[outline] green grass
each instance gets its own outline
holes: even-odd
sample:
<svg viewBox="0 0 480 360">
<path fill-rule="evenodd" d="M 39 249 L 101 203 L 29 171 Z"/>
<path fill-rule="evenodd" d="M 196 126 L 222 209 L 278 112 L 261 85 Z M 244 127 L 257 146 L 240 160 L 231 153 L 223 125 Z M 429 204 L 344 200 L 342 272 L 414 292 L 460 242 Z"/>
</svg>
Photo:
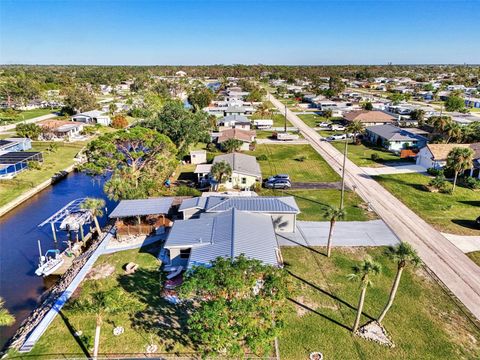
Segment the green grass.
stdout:
<svg viewBox="0 0 480 360">
<path fill-rule="evenodd" d="M 453 195 L 438 193 L 434 193 L 424 190 L 424 186 L 428 184 L 430 178 L 420 174 L 399 174 L 395 175 L 385 175 L 376 177 L 376 180 L 417 214 L 432 225 L 437 229 L 444 232 L 465 235 L 480 235 L 480 230 L 476 229 L 475 220 L 480 214 L 479 208 L 480 200 L 480 192 L 476 192 L 469 189 L 458 186 Z"/>
<path fill-rule="evenodd" d="M 49 114 L 53 114 L 55 112 L 59 110 L 59 109 L 53 109 L 47 108 L 49 109 L 38 109 L 23 111 L 19 114 L 19 118 L 25 120 L 31 119 L 37 117 Z"/>
<path fill-rule="evenodd" d="M 323 215 L 328 207 L 339 207 L 341 191 L 333 189 L 309 190 L 270 190 L 262 189 L 259 195 L 266 196 L 294 196 L 301 212 L 297 217 L 298 220 L 307 221 L 325 221 L 329 220 Z M 366 205 L 359 196 L 351 191 L 345 191 L 345 203 L 346 216 L 344 221 L 363 221 L 375 219 L 376 215 L 372 212 L 365 211 Z"/>
<path fill-rule="evenodd" d="M 383 273 L 373 279 L 373 286 L 368 289 L 361 325 L 370 320 L 367 316 L 374 317 L 378 316 L 386 302 L 395 275 L 396 265 L 385 254 L 385 248 L 350 248 L 346 249 L 334 248 L 332 258 L 328 259 L 311 249 L 300 247 L 281 248 L 287 271 L 291 272 L 293 292 L 291 304 L 287 310 L 287 317 L 284 330 L 279 340 L 281 358 L 287 360 L 308 359 L 308 354 L 312 351 L 321 351 L 326 359 L 382 359 L 386 360 L 409 359 L 435 360 L 440 359 L 478 359 L 480 355 L 480 332 L 464 315 L 457 306 L 423 269 L 412 270 L 408 268 L 402 278 L 395 302 L 383 323 L 396 346 L 389 348 L 352 336 L 350 330 L 355 318 L 359 292 L 358 282 L 347 281 L 347 275 L 352 272 L 352 266 L 367 255 L 371 256 L 382 265 Z M 325 248 L 314 248 L 321 253 L 325 253 Z"/>
<path fill-rule="evenodd" d="M 320 116 L 316 114 L 302 114 L 297 116 L 306 124 L 311 127 L 316 127 L 319 122 L 324 122 L 328 120 L 328 119 L 322 116 Z"/>
<path fill-rule="evenodd" d="M 39 151 L 43 152 L 44 162 L 39 170 L 27 170 L 19 174 L 13 179 L 0 181 L 0 206 L 3 206 L 17 197 L 48 179 L 52 177 L 55 173 L 66 168 L 74 163 L 73 158 L 82 148 L 86 144 L 82 143 L 58 143 L 60 148 L 54 153 L 46 151 L 48 147 L 49 143 L 37 142 L 33 142 L 33 148 L 29 151 Z"/>
<path fill-rule="evenodd" d="M 101 331 L 100 354 L 124 353 L 144 353 L 148 344 L 153 343 L 159 346 L 158 352 L 179 352 L 192 351 L 185 331 L 180 328 L 184 325 L 185 313 L 179 307 L 172 305 L 160 297 L 161 284 L 159 268 L 160 263 L 156 258 L 159 249 L 152 246 L 145 248 L 119 252 L 114 254 L 101 256 L 93 268 L 100 269 L 109 266 L 114 268 L 113 273 L 107 277 L 96 280 L 85 280 L 74 294 L 74 298 L 78 299 L 93 291 L 95 285 L 102 291 L 116 287 L 121 289 L 125 297 L 133 300 L 136 304 L 135 309 L 129 312 L 123 312 L 116 314 L 106 314 Z M 81 348 L 67 327 L 66 322 L 58 315 L 29 355 L 29 358 L 36 358 L 46 354 L 56 354 L 60 357 L 65 354 L 66 358 L 83 355 Z M 90 352 L 92 347 L 95 327 L 95 315 L 72 309 L 68 304 L 62 311 L 64 317 L 75 330 L 83 331 L 82 342 Z M 122 267 L 129 262 L 134 262 L 140 266 L 134 274 L 126 275 Z M 126 330 L 119 338 L 112 334 L 114 326 L 122 326 Z"/>
<path fill-rule="evenodd" d="M 479 266 L 480 266 L 480 251 L 475 251 L 466 254 L 469 258 Z"/>
<path fill-rule="evenodd" d="M 402 159 L 398 156 L 382 148 L 368 146 L 364 144 L 355 144 L 349 143 L 347 151 L 348 157 L 352 162 L 359 166 L 366 167 L 377 167 L 382 166 L 383 163 L 394 162 L 410 162 L 410 160 Z M 344 141 L 334 141 L 330 143 L 338 150 L 343 154 L 344 148 Z M 383 161 L 375 161 L 371 160 L 371 154 L 377 154 Z"/>
<path fill-rule="evenodd" d="M 272 119 L 273 121 L 273 127 L 284 127 L 285 123 L 285 118 L 283 114 L 274 114 L 263 116 L 262 116 L 258 114 L 254 114 L 249 118 L 253 120 L 256 119 Z M 291 127 L 292 125 L 287 119 L 287 127 Z"/>
<path fill-rule="evenodd" d="M 255 151 L 247 153 L 251 155 L 258 156 L 264 154 L 268 157 L 268 160 L 259 161 L 263 178 L 281 173 L 285 173 L 290 175 L 292 181 L 297 182 L 327 182 L 338 181 L 340 178 L 319 154 L 309 145 L 276 145 L 258 144 Z M 303 161 L 298 161 L 303 156 L 307 158 Z"/>
</svg>

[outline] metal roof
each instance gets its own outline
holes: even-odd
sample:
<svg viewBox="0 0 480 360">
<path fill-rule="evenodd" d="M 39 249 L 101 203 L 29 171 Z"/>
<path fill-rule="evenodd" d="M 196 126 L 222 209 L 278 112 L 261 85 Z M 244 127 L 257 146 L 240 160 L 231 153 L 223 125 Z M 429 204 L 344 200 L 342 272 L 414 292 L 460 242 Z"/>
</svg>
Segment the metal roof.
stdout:
<svg viewBox="0 0 480 360">
<path fill-rule="evenodd" d="M 371 126 L 366 128 L 369 132 L 374 133 L 383 138 L 388 140 L 401 141 L 416 141 L 421 139 L 425 140 L 425 138 L 419 135 L 412 133 L 405 129 L 402 129 L 392 125 L 387 124 L 383 125 L 379 125 Z"/>
<path fill-rule="evenodd" d="M 261 172 L 259 164 L 254 156 L 247 155 L 240 153 L 228 153 L 230 154 L 219 155 L 214 158 L 213 163 L 214 164 L 218 162 L 225 161 L 231 165 L 232 171 L 237 173 L 259 177 L 261 177 Z"/>
<path fill-rule="evenodd" d="M 112 212 L 109 216 L 109 218 L 117 218 L 137 216 L 151 215 L 160 214 L 167 214 L 172 206 L 173 197 L 161 197 L 157 198 L 142 199 L 132 200 L 122 200 Z"/>
<path fill-rule="evenodd" d="M 278 265 L 277 252 L 278 247 L 274 227 L 270 216 L 245 212 L 233 209 L 217 214 L 205 214 L 196 219 L 182 220 L 176 220 L 166 240 L 165 248 L 192 248 L 188 266 L 208 265 L 218 257 L 228 257 L 233 258 L 243 254 L 249 258 L 257 259 L 266 264 Z"/>
</svg>

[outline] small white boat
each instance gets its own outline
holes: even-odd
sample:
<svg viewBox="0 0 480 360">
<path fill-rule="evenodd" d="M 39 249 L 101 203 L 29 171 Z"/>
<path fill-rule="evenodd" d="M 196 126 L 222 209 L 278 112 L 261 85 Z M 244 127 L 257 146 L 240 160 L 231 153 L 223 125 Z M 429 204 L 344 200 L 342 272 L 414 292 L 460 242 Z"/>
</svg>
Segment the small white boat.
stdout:
<svg viewBox="0 0 480 360">
<path fill-rule="evenodd" d="M 38 268 L 36 269 L 35 274 L 38 276 L 48 276 L 54 272 L 63 264 L 64 260 L 61 255 L 59 250 L 48 250 L 45 255 L 40 257 L 40 263 Z"/>
<path fill-rule="evenodd" d="M 74 212 L 65 217 L 59 226 L 60 230 L 69 231 L 78 231 L 82 225 L 92 222 L 92 217 L 90 211 L 86 210 Z"/>
</svg>

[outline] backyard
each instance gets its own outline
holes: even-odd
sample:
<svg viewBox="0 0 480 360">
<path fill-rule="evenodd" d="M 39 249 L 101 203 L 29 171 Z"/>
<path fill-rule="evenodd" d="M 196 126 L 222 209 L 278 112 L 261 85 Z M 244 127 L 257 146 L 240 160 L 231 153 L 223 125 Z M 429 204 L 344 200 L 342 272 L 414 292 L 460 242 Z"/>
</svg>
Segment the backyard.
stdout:
<svg viewBox="0 0 480 360">
<path fill-rule="evenodd" d="M 28 120 L 33 118 L 49 114 L 53 114 L 60 109 L 41 108 L 43 109 L 36 109 L 23 111 L 19 111 L 13 121 L 8 120 L 4 121 L 1 120 L 3 112 L 0 112 L 0 125 L 6 125 L 10 123 L 19 122 L 24 120 Z M 11 116 L 5 115 L 5 117 L 9 117 Z"/>
<path fill-rule="evenodd" d="M 101 332 L 100 354 L 145 354 L 148 344 L 157 344 L 159 353 L 168 352 L 172 353 L 181 352 L 191 352 L 190 344 L 184 328 L 185 312 L 181 310 L 181 306 L 172 305 L 160 296 L 160 279 L 159 262 L 156 257 L 159 248 L 152 245 L 145 248 L 119 252 L 114 254 L 101 256 L 82 284 L 73 295 L 73 299 L 81 299 L 87 294 L 96 291 L 107 291 L 113 288 L 121 289 L 123 299 L 130 310 L 112 314 L 108 314 L 103 324 Z M 29 358 L 42 358 L 41 355 L 56 355 L 68 358 L 77 357 L 85 357 L 85 353 L 92 353 L 93 341 L 95 329 L 95 314 L 77 310 L 68 304 L 64 308 L 56 318 L 34 348 L 28 355 Z M 139 269 L 133 274 L 127 275 L 123 269 L 124 265 L 129 262 L 134 262 L 139 265 Z M 125 330 L 123 334 L 117 337 L 113 335 L 113 329 L 117 326 L 122 326 Z M 72 336 L 78 330 L 83 334 L 79 337 Z"/>
<path fill-rule="evenodd" d="M 50 178 L 56 173 L 64 169 L 73 164 L 75 155 L 84 147 L 85 143 L 81 142 L 71 143 L 58 143 L 58 148 L 54 151 L 48 151 L 50 143 L 42 142 L 34 142 L 31 151 L 41 151 L 43 154 L 44 161 L 39 169 L 30 169 L 23 172 L 18 175 L 13 179 L 0 181 L 0 206 L 3 206 L 20 195 Z"/>
<path fill-rule="evenodd" d="M 324 257 L 325 248 L 282 247 L 282 254 L 286 265 L 286 269 L 291 275 L 293 291 L 290 297 L 291 306 L 288 310 L 284 330 L 279 339 L 281 359 L 308 359 L 309 352 L 318 351 L 323 353 L 325 359 L 433 359 L 478 359 L 480 355 L 480 332 L 449 297 L 423 269 L 412 270 L 408 269 L 403 276 L 395 302 L 383 322 L 396 347 L 392 349 L 352 336 L 350 329 L 353 325 L 359 293 L 358 282 L 348 281 L 347 277 L 352 271 L 352 266 L 366 255 L 370 255 L 383 266 L 383 274 L 373 278 L 373 285 L 368 290 L 361 324 L 379 315 L 387 300 L 389 292 L 396 270 L 396 264 L 385 255 L 385 248 L 334 248 L 332 258 L 328 259 Z"/>
<path fill-rule="evenodd" d="M 289 174 L 292 182 L 330 182 L 339 181 L 340 177 L 310 145 L 288 145 L 280 144 L 276 145 L 258 144 L 255 151 L 247 153 L 256 156 L 261 167 L 263 178 L 282 173 Z"/>
<path fill-rule="evenodd" d="M 479 208 L 480 204 L 480 192 L 457 186 L 454 194 L 434 193 L 425 190 L 424 186 L 428 184 L 430 177 L 419 174 L 399 174 L 395 175 L 385 175 L 376 177 L 377 181 L 416 213 L 440 231 L 456 234 L 465 235 L 480 235 L 480 231 L 475 224 L 475 220 L 480 214 Z"/>
</svg>

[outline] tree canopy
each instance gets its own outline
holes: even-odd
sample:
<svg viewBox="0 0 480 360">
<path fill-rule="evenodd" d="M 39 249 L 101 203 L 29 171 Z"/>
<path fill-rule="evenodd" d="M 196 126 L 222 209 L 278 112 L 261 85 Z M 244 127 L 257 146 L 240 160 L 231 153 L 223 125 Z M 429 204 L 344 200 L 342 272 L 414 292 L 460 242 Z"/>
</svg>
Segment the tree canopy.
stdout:
<svg viewBox="0 0 480 360">
<path fill-rule="evenodd" d="M 96 100 L 94 95 L 86 89 L 77 85 L 76 87 L 70 88 L 66 91 L 66 95 L 64 101 L 68 112 L 72 114 L 76 112 L 76 111 L 81 112 L 90 110 L 95 109 L 96 105 Z"/>
<path fill-rule="evenodd" d="M 201 141 L 208 142 L 211 138 L 209 133 L 210 125 L 207 114 L 201 110 L 194 113 L 185 108 L 181 102 L 177 101 L 169 101 L 162 108 L 157 115 L 143 123 L 145 127 L 156 130 L 169 137 L 178 148 L 178 154 L 182 156 L 186 155 L 191 145 Z"/>
<path fill-rule="evenodd" d="M 449 96 L 447 100 L 445 102 L 445 109 L 448 111 L 464 111 L 465 109 L 465 103 L 463 98 L 459 96 Z"/>
<path fill-rule="evenodd" d="M 213 262 L 211 267 L 195 267 L 188 273 L 180 290 L 181 297 L 195 300 L 196 305 L 188 321 L 189 335 L 196 346 L 205 354 L 212 354 L 225 353 L 230 356 L 240 356 L 248 352 L 252 352 L 258 355 L 270 355 L 273 348 L 274 337 L 278 335 L 283 323 L 285 300 L 288 293 L 287 280 L 285 271 L 275 267 L 262 264 L 259 260 L 248 259 L 242 255 L 234 259 L 226 258 L 218 258 Z"/>
<path fill-rule="evenodd" d="M 177 163 L 176 156 L 176 147 L 168 137 L 153 130 L 140 127 L 135 127 L 127 130 L 121 130 L 114 133 L 106 134 L 93 141 L 87 146 L 86 153 L 88 162 L 81 167 L 87 173 L 96 176 L 101 175 L 109 177 L 103 188 L 110 198 L 116 200 L 142 198 L 159 194 L 165 181 L 171 174 Z"/>
<path fill-rule="evenodd" d="M 195 88 L 192 93 L 188 96 L 188 100 L 191 105 L 193 106 L 196 111 L 201 110 L 209 105 L 212 100 L 213 100 L 215 95 L 212 90 L 202 85 Z"/>
</svg>

